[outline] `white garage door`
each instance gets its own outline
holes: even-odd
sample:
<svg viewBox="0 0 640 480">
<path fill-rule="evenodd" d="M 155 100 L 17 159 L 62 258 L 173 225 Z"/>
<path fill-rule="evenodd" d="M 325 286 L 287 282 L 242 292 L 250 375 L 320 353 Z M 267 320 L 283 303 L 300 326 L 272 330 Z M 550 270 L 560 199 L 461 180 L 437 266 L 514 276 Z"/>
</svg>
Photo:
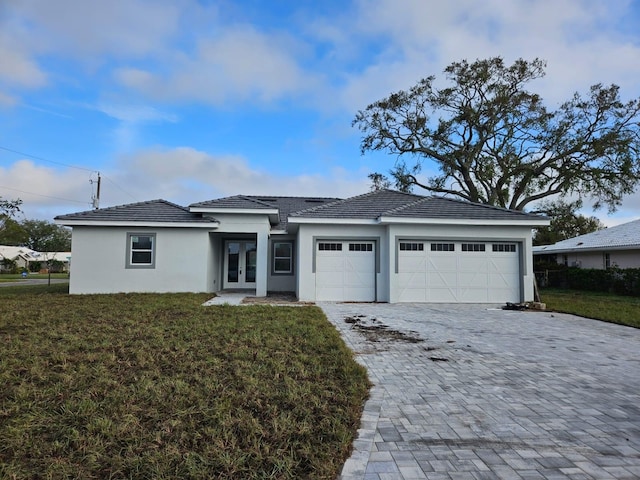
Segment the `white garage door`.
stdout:
<svg viewBox="0 0 640 480">
<path fill-rule="evenodd" d="M 520 272 L 519 247 L 518 243 L 494 242 L 474 242 L 442 241 L 400 241 L 398 248 L 398 301 L 404 302 L 500 303 L 520 301 Z"/>
<path fill-rule="evenodd" d="M 375 301 L 375 242 L 341 241 L 319 241 L 316 246 L 316 301 Z"/>
</svg>

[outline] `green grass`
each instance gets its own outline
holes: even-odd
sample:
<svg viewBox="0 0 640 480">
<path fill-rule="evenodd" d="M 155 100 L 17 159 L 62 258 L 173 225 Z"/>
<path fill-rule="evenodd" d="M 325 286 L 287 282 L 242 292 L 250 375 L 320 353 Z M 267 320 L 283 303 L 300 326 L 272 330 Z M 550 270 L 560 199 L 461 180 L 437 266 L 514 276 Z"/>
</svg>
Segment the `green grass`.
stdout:
<svg viewBox="0 0 640 480">
<path fill-rule="evenodd" d="M 20 281 L 28 279 L 45 279 L 45 280 L 49 278 L 48 274 L 29 273 L 26 279 L 20 274 L 0 274 L 0 283 L 5 282 L 13 282 Z M 65 273 L 52 273 L 51 276 L 52 279 L 69 279 L 69 274 Z"/>
<path fill-rule="evenodd" d="M 41 478 L 268 479 L 334 479 L 348 456 L 369 386 L 365 370 L 356 363 L 335 329 L 317 307 L 226 306 L 202 307 L 209 294 L 147 294 L 68 296 L 57 284 L 48 290 L 23 287 L 21 292 L 4 292 L 8 287 L 0 288 L 0 386 L 0 478 L 16 479 Z"/>
<path fill-rule="evenodd" d="M 540 293 L 542 302 L 546 303 L 548 309 L 557 311 L 610 322 L 640 328 L 640 298 L 601 293 L 570 290 L 544 289 Z"/>
</svg>

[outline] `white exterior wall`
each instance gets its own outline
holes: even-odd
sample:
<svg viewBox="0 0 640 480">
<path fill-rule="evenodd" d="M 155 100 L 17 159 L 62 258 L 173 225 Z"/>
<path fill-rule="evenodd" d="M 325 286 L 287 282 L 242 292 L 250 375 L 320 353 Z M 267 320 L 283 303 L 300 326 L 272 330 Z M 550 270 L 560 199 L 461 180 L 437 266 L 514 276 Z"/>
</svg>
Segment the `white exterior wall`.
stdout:
<svg viewBox="0 0 640 480">
<path fill-rule="evenodd" d="M 609 252 L 610 256 L 611 266 L 615 265 L 620 268 L 640 268 L 640 249 L 638 250 L 616 251 Z"/>
<path fill-rule="evenodd" d="M 315 247 L 315 240 L 321 239 L 332 240 L 351 239 L 374 240 L 377 242 L 376 249 L 380 259 L 379 264 L 379 271 L 376 275 L 376 301 L 389 302 L 388 272 L 386 268 L 388 264 L 388 254 L 389 248 L 385 226 L 371 225 L 336 225 L 300 224 L 298 234 L 298 240 L 295 247 L 297 254 L 297 284 L 296 293 L 300 301 L 314 301 L 316 293 L 316 278 L 313 270 Z"/>
<path fill-rule="evenodd" d="M 604 253 L 610 253 L 610 266 L 616 266 L 622 269 L 631 268 L 640 268 L 640 249 L 635 250 L 608 250 L 584 252 L 573 252 L 557 254 L 556 261 L 560 264 L 564 264 L 564 256 L 567 255 L 567 262 L 568 266 L 577 266 L 581 268 L 598 269 L 605 269 Z"/>
<path fill-rule="evenodd" d="M 208 276 L 207 285 L 210 286 L 212 292 L 217 292 L 222 289 L 222 266 L 224 261 L 223 256 L 223 245 L 220 237 L 210 233 L 210 244 L 207 264 Z"/>
<path fill-rule="evenodd" d="M 269 273 L 267 281 L 268 291 L 279 292 L 294 292 L 296 289 L 296 273 L 298 268 L 296 238 L 289 235 L 273 235 L 269 242 L 268 269 Z M 273 252 L 274 254 L 273 245 L 274 242 L 289 242 L 293 242 L 293 271 L 291 275 L 281 274 L 273 274 Z"/>
<path fill-rule="evenodd" d="M 134 292 L 197 292 L 212 291 L 208 281 L 208 254 L 210 247 L 209 233 L 206 229 L 185 228 L 86 227 L 77 225 L 73 230 L 72 240 L 73 266 L 70 278 L 70 293 L 75 294 Z M 126 268 L 127 258 L 127 233 L 156 233 L 155 268 Z"/>
</svg>

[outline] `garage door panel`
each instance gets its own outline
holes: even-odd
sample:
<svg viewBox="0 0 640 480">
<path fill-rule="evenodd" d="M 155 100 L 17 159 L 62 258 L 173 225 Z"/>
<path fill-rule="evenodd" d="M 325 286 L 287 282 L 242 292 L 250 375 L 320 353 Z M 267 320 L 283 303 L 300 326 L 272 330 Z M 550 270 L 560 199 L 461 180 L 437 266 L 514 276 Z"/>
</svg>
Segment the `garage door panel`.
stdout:
<svg viewBox="0 0 640 480">
<path fill-rule="evenodd" d="M 453 272 L 437 271 L 429 271 L 427 278 L 427 283 L 429 288 L 456 288 L 457 284 L 458 273 L 454 271 Z"/>
<path fill-rule="evenodd" d="M 424 287 L 422 288 L 406 288 L 401 291 L 398 301 L 403 303 L 412 302 L 428 302 L 429 300 L 427 297 L 427 291 Z"/>
<path fill-rule="evenodd" d="M 518 249 L 514 243 L 497 244 L 497 250 L 492 242 L 481 242 L 477 241 L 462 248 L 463 242 L 453 242 L 444 240 L 435 245 L 447 247 L 439 251 L 431 251 L 430 241 L 424 241 L 421 251 L 398 251 L 397 293 L 399 301 L 454 302 L 476 303 L 520 301 L 520 287 L 521 281 Z"/>
<path fill-rule="evenodd" d="M 427 299 L 428 302 L 443 303 L 457 303 L 457 288 L 444 288 L 436 287 L 434 288 L 429 288 L 427 292 L 428 292 Z"/>
<path fill-rule="evenodd" d="M 449 253 L 445 256 L 435 255 L 431 256 L 430 254 L 427 258 L 428 266 L 429 271 L 457 271 L 457 260 L 453 254 Z"/>
<path fill-rule="evenodd" d="M 404 286 L 407 288 L 425 288 L 427 285 L 427 277 L 425 272 L 410 272 L 406 273 L 399 273 L 398 278 L 399 284 Z"/>
<path fill-rule="evenodd" d="M 461 288 L 481 288 L 486 289 L 488 285 L 488 277 L 487 273 L 478 271 L 472 272 L 459 272 L 458 277 L 458 286 Z"/>
<path fill-rule="evenodd" d="M 489 297 L 488 290 L 485 286 L 481 288 L 459 288 L 458 295 L 459 302 L 464 303 L 485 303 L 489 301 Z"/>
<path fill-rule="evenodd" d="M 374 244 L 370 242 L 360 242 L 356 244 L 353 250 L 349 250 L 350 242 L 344 241 L 333 241 L 329 242 L 319 242 L 316 247 L 316 300 L 321 301 L 375 301 L 375 287 L 376 281 Z M 332 250 L 320 250 L 320 243 L 324 245 L 331 245 Z"/>
</svg>

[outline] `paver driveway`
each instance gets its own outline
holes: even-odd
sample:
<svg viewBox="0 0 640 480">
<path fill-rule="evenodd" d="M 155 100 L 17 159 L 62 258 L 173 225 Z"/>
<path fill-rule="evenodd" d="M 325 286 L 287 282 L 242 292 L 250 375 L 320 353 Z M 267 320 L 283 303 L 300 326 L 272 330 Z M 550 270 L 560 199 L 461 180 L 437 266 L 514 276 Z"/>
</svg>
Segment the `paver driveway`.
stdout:
<svg viewBox="0 0 640 480">
<path fill-rule="evenodd" d="M 357 354 L 357 359 L 366 366 L 374 386 L 364 411 L 361 428 L 352 457 L 344 465 L 342 480 L 426 479 L 640 479 L 640 330 L 556 313 L 502 311 L 482 305 L 319 304 L 342 334 L 346 342 Z"/>
</svg>

